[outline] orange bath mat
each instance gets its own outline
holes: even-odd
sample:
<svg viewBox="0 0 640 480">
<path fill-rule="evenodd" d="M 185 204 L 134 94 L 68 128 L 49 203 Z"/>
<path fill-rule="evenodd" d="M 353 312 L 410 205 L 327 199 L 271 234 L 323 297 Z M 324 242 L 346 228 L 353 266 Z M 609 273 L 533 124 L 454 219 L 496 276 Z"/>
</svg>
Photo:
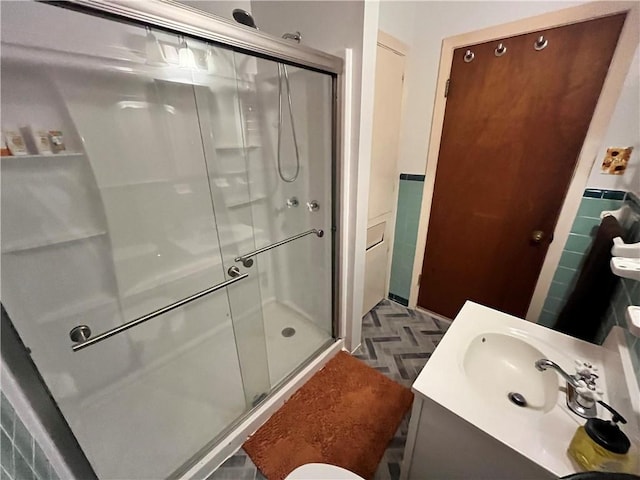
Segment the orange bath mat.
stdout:
<svg viewBox="0 0 640 480">
<path fill-rule="evenodd" d="M 270 480 L 281 480 L 298 466 L 312 462 L 332 464 L 345 468 L 367 479 L 372 478 L 388 444 L 412 402 L 413 396 L 410 390 L 393 381 L 345 352 L 340 352 L 319 371 L 282 406 L 244 445 L 244 449 L 262 473 Z"/>
</svg>

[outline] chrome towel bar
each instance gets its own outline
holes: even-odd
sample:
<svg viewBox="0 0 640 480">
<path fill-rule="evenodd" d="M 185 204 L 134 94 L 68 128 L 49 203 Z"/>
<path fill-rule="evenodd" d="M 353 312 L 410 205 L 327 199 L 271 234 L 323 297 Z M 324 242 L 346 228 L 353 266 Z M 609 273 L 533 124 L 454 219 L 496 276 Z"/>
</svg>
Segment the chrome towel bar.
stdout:
<svg viewBox="0 0 640 480">
<path fill-rule="evenodd" d="M 324 233 L 323 229 L 312 229 L 307 231 L 293 236 L 272 244 L 261 248 L 246 254 L 239 256 L 234 259 L 235 262 L 242 262 L 243 266 L 247 268 L 253 266 L 253 260 L 250 258 L 267 251 L 288 243 L 311 234 L 315 234 L 319 237 L 323 237 Z"/>
<path fill-rule="evenodd" d="M 90 329 L 85 325 L 78 326 L 73 328 L 70 333 L 72 340 L 76 341 L 81 340 L 72 346 L 73 352 L 81 350 L 143 323 L 185 305 L 209 294 L 222 289 L 248 277 L 248 274 L 242 274 L 189 296 L 183 299 L 119 326 L 90 338 Z"/>
</svg>

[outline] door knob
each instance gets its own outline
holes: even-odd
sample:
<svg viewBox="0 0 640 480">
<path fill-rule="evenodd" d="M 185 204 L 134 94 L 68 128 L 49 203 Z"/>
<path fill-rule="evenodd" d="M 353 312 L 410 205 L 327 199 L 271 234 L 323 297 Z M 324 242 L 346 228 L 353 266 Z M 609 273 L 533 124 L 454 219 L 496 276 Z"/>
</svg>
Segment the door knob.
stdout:
<svg viewBox="0 0 640 480">
<path fill-rule="evenodd" d="M 531 240 L 535 243 L 540 243 L 544 237 L 544 232 L 541 230 L 534 230 L 531 235 Z"/>
</svg>

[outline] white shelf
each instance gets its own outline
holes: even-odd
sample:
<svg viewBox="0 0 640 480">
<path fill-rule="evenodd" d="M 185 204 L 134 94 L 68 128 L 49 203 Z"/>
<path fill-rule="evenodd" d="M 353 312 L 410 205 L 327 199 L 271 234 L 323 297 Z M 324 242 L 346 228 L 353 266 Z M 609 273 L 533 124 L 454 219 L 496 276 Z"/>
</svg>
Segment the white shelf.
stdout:
<svg viewBox="0 0 640 480">
<path fill-rule="evenodd" d="M 628 306 L 626 310 L 626 317 L 629 330 L 634 336 L 640 337 L 640 306 Z"/>
<path fill-rule="evenodd" d="M 1 156 L 3 162 L 15 159 L 16 160 L 24 161 L 44 159 L 46 160 L 64 158 L 70 159 L 71 158 L 77 158 L 85 156 L 83 153 L 73 152 L 67 152 L 63 153 L 52 154 L 22 155 Z"/>
<path fill-rule="evenodd" d="M 107 231 L 89 231 L 79 233 L 75 232 L 71 234 L 59 237 L 36 243 L 21 245 L 9 245 L 2 249 L 2 253 L 14 253 L 60 245 L 62 244 L 80 241 L 106 235 Z"/>
<path fill-rule="evenodd" d="M 618 257 L 613 257 L 610 262 L 611 269 L 614 274 L 621 277 L 630 279 L 640 281 L 640 259 L 636 258 Z"/>
<path fill-rule="evenodd" d="M 612 256 L 617 257 L 635 258 L 636 259 L 640 258 L 640 242 L 636 243 L 626 244 L 620 237 L 616 237 L 613 241 L 614 245 L 611 251 Z"/>
</svg>

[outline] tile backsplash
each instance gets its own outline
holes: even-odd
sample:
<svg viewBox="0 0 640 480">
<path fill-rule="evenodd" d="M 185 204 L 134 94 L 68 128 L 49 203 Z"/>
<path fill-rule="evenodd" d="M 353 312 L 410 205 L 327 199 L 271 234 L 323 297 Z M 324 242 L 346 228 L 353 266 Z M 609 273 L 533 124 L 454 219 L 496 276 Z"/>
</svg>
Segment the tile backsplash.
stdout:
<svg viewBox="0 0 640 480">
<path fill-rule="evenodd" d="M 1 415 L 0 424 L 0 479 L 5 480 L 56 480 L 58 476 L 39 445 L 25 426 L 4 394 L 0 391 L 0 411 Z"/>
<path fill-rule="evenodd" d="M 413 267 L 417 238 L 425 175 L 401 174 L 399 189 L 392 262 L 389 292 L 389 298 L 407 307 L 410 293 Z"/>
</svg>

